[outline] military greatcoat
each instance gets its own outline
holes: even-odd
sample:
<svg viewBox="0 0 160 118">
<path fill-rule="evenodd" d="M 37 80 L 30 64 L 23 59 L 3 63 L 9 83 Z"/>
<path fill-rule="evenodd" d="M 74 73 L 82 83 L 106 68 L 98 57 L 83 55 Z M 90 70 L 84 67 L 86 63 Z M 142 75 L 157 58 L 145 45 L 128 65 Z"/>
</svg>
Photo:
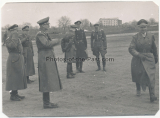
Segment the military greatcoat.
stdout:
<svg viewBox="0 0 160 118">
<path fill-rule="evenodd" d="M 33 59 L 34 54 L 31 38 L 30 37 L 24 34 L 21 34 L 20 37 L 22 43 L 23 49 L 23 53 L 25 61 L 25 64 L 26 76 L 31 76 L 35 74 L 34 60 Z"/>
<path fill-rule="evenodd" d="M 23 54 L 23 49 L 20 39 L 18 37 L 18 33 L 14 33 L 10 34 L 9 38 L 7 38 L 6 42 L 6 46 L 8 50 L 9 54 L 7 61 L 7 65 L 6 68 L 7 66 L 6 75 L 6 89 L 7 91 L 12 90 L 19 90 L 27 88 L 27 81 L 26 81 L 27 79 L 25 73 L 24 59 Z"/>
<path fill-rule="evenodd" d="M 81 60 L 88 58 L 88 56 L 86 52 L 87 47 L 87 43 L 86 36 L 84 30 L 80 29 L 76 29 L 75 32 L 75 36 L 76 42 L 75 43 L 77 51 L 76 52 L 76 57 L 78 58 L 82 58 L 79 60 L 83 59 Z"/>
<path fill-rule="evenodd" d="M 154 35 L 150 34 L 151 33 L 146 33 L 146 37 L 144 38 L 141 33 L 136 33 L 138 34 L 134 35 L 131 43 L 129 47 L 129 51 L 132 56 L 133 56 L 132 60 L 131 65 L 132 81 L 135 82 L 140 83 L 144 89 L 146 85 L 150 86 L 154 86 L 155 80 L 155 62 L 159 61 L 158 60 L 157 48 L 156 48 Z M 139 53 L 142 54 L 143 54 L 147 57 L 146 58 L 144 61 L 140 59 L 138 55 Z"/>
<path fill-rule="evenodd" d="M 58 70 L 56 60 L 54 53 L 53 47 L 56 45 L 57 45 L 57 40 L 51 40 L 51 39 L 47 33 L 40 31 L 39 31 L 36 36 L 36 42 L 38 50 L 38 66 L 39 82 L 39 91 L 42 92 L 50 92 L 57 91 L 61 89 L 62 89 L 62 85 L 60 79 Z"/>
</svg>

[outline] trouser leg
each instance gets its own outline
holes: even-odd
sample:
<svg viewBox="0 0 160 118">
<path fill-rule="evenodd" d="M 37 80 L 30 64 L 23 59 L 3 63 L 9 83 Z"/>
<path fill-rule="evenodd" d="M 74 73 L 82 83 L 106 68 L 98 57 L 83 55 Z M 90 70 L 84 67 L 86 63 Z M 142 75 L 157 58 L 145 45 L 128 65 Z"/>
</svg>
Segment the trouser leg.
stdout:
<svg viewBox="0 0 160 118">
<path fill-rule="evenodd" d="M 67 63 L 67 73 L 70 73 L 71 71 L 71 63 Z"/>
<path fill-rule="evenodd" d="M 99 71 L 100 69 L 100 61 L 99 56 L 96 56 L 96 61 L 98 68 Z"/>
<path fill-rule="evenodd" d="M 9 93 L 13 96 L 18 94 L 18 90 L 13 90 Z"/>
<path fill-rule="evenodd" d="M 153 101 L 151 100 L 155 98 L 155 87 L 151 87 L 151 85 L 149 88 L 150 100 Z"/>
<path fill-rule="evenodd" d="M 79 67 L 79 61 L 77 59 L 76 64 L 76 68 L 78 71 Z"/>
<path fill-rule="evenodd" d="M 70 71 L 73 72 L 72 64 L 71 62 Z"/>
<path fill-rule="evenodd" d="M 80 65 L 80 71 L 82 71 L 83 62 L 81 60 Z"/>
<path fill-rule="evenodd" d="M 43 104 L 46 105 L 50 104 L 50 99 L 49 92 L 43 92 Z"/>
<path fill-rule="evenodd" d="M 141 91 L 141 89 L 140 84 L 136 82 L 136 87 L 137 91 Z"/>
<path fill-rule="evenodd" d="M 102 58 L 103 69 L 104 67 L 105 69 L 106 64 L 106 60 L 104 55 Z"/>
</svg>

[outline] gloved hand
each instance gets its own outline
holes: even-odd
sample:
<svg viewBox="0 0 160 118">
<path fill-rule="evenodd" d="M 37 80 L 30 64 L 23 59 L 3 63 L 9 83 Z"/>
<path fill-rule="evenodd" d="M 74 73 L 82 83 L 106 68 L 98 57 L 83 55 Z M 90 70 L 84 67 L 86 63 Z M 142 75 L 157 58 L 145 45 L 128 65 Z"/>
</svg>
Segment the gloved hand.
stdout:
<svg viewBox="0 0 160 118">
<path fill-rule="evenodd" d="M 139 53 L 138 55 L 139 59 L 140 57 L 142 61 L 145 61 L 146 57 L 142 54 Z"/>
</svg>

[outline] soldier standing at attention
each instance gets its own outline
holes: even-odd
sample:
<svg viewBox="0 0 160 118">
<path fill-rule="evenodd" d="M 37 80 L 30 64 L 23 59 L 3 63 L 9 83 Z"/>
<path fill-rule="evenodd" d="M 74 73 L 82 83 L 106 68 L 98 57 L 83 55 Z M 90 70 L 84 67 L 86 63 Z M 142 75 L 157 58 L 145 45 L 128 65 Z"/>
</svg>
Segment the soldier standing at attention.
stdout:
<svg viewBox="0 0 160 118">
<path fill-rule="evenodd" d="M 29 79 L 29 76 L 31 76 L 35 74 L 34 62 L 33 58 L 34 54 L 32 43 L 32 41 L 28 33 L 29 33 L 29 26 L 25 26 L 23 27 L 22 28 L 22 35 L 21 33 L 20 37 L 22 44 L 23 48 L 23 52 L 25 63 L 25 68 L 27 79 L 27 83 L 29 84 L 35 81 Z"/>
<path fill-rule="evenodd" d="M 11 26 L 7 29 L 10 31 L 11 35 L 7 38 L 6 42 L 6 46 L 8 50 L 9 54 L 7 62 L 6 80 L 6 90 L 9 91 L 11 90 L 10 95 L 11 93 L 10 100 L 15 101 L 20 101 L 26 97 L 18 95 L 18 90 L 25 89 L 27 88 L 27 84 L 26 80 L 25 69 L 23 53 L 23 48 L 20 39 L 18 37 L 18 26 L 19 25 L 15 24 Z"/>
<path fill-rule="evenodd" d="M 76 62 L 75 58 L 76 60 L 76 55 L 75 40 L 75 30 L 76 26 L 75 25 L 71 25 L 70 28 L 70 30 L 62 40 L 61 43 L 62 51 L 65 52 L 65 58 L 64 62 L 67 62 L 67 76 L 68 80 L 70 78 L 74 78 L 75 73 L 73 73 L 72 67 L 72 63 L 75 63 Z"/>
<path fill-rule="evenodd" d="M 62 89 L 62 87 L 60 79 L 58 70 L 57 65 L 55 58 L 53 47 L 59 44 L 59 40 L 57 39 L 51 39 L 47 32 L 50 26 L 49 19 L 49 17 L 43 19 L 38 21 L 37 23 L 38 23 L 40 27 L 40 31 L 37 33 L 36 38 L 36 42 L 38 50 L 38 65 L 39 83 L 39 91 L 42 92 L 43 92 L 43 107 L 46 108 L 57 108 L 58 106 L 59 105 L 50 102 L 50 96 L 49 92 L 52 92 L 57 91 Z"/>
<path fill-rule="evenodd" d="M 77 21 L 76 23 L 75 21 L 75 24 L 77 27 L 75 31 L 76 45 L 76 50 L 77 48 L 76 55 L 76 60 L 77 58 L 76 62 L 76 66 L 77 72 L 84 73 L 84 71 L 82 71 L 83 61 L 85 61 L 86 58 L 88 58 L 88 56 L 85 50 L 87 49 L 87 43 L 86 36 L 84 30 L 83 31 L 80 27 L 81 21 Z"/>
<path fill-rule="evenodd" d="M 106 65 L 105 54 L 107 53 L 106 48 L 107 50 L 107 43 L 106 36 L 103 30 L 99 30 L 99 24 L 96 24 L 94 25 L 95 29 L 96 30 L 91 33 L 91 49 L 93 53 L 93 55 L 97 56 L 96 57 L 96 60 L 98 68 L 96 71 L 102 70 L 101 69 L 99 56 L 99 52 L 100 53 L 102 57 L 103 71 L 106 71 L 105 66 Z"/>
</svg>

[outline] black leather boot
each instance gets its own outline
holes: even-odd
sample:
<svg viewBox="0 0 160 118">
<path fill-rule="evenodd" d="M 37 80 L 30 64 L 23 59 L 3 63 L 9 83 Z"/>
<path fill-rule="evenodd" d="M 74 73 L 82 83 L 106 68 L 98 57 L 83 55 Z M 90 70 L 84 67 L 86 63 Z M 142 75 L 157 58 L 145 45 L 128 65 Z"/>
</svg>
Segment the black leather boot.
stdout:
<svg viewBox="0 0 160 118">
<path fill-rule="evenodd" d="M 67 73 L 67 77 L 68 79 L 75 78 L 74 75 L 70 74 L 72 73 Z"/>
<path fill-rule="evenodd" d="M 98 69 L 95 71 L 100 71 L 101 69 L 100 65 L 100 61 L 97 61 L 97 63 Z"/>
<path fill-rule="evenodd" d="M 59 106 L 57 104 L 51 103 L 50 102 L 50 97 L 49 92 L 43 92 L 43 105 L 44 109 L 51 108 L 57 108 Z"/>
<path fill-rule="evenodd" d="M 149 87 L 150 100 L 150 102 L 153 102 L 157 100 L 157 97 L 155 97 L 155 92 L 154 87 Z"/>
<path fill-rule="evenodd" d="M 78 74 L 80 71 L 80 66 L 79 68 L 80 64 L 79 63 L 81 62 L 77 61 L 76 62 L 76 69 Z"/>
<path fill-rule="evenodd" d="M 80 62 L 80 73 L 84 73 L 86 72 L 82 71 L 83 62 Z"/>
<path fill-rule="evenodd" d="M 11 94 L 10 99 L 10 100 L 15 101 L 21 101 L 21 97 L 20 99 L 17 95 L 18 94 L 17 90 L 12 90 L 10 94 Z"/>
<path fill-rule="evenodd" d="M 105 59 L 102 58 L 103 70 L 104 71 L 106 71 L 105 66 L 106 66 L 106 62 Z"/>
<path fill-rule="evenodd" d="M 71 62 L 70 70 L 70 74 L 74 76 L 75 75 L 77 74 L 75 73 L 73 73 L 72 64 Z"/>
<path fill-rule="evenodd" d="M 141 88 L 139 83 L 136 83 L 137 94 L 135 95 L 140 96 L 141 94 Z"/>
</svg>

